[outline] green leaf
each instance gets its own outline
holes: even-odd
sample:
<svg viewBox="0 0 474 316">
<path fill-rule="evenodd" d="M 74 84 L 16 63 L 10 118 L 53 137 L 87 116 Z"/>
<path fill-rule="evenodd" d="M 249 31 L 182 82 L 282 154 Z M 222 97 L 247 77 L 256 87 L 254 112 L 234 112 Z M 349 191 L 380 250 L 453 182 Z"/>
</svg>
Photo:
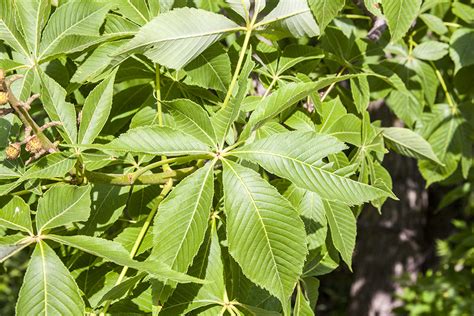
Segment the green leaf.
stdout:
<svg viewBox="0 0 474 316">
<path fill-rule="evenodd" d="M 10 201 L 0 208 L 0 226 L 3 227 L 15 230 L 20 230 L 33 235 L 33 231 L 29 206 L 25 203 L 23 199 L 15 195 Z"/>
<path fill-rule="evenodd" d="M 21 175 L 15 171 L 3 165 L 0 165 L 0 179 L 15 179 L 20 177 Z"/>
<path fill-rule="evenodd" d="M 350 79 L 351 86 L 351 90 L 354 101 L 358 112 L 361 113 L 367 109 L 369 105 L 370 99 L 370 92 L 368 80 L 366 77 L 358 77 Z"/>
<path fill-rule="evenodd" d="M 105 146 L 106 149 L 129 152 L 150 154 L 157 155 L 175 156 L 197 154 L 206 154 L 210 152 L 210 149 L 207 145 L 183 132 L 166 127 L 161 127 L 154 125 L 156 126 L 142 127 L 133 129 L 129 131 Z"/>
<path fill-rule="evenodd" d="M 470 24 L 474 23 L 474 9 L 472 6 L 472 2 L 470 5 L 456 1 L 452 3 L 452 10 L 454 14 L 467 23 Z"/>
<path fill-rule="evenodd" d="M 39 200 L 37 209 L 36 224 L 37 229 L 40 235 L 45 230 L 61 226 L 80 221 L 85 221 L 89 218 L 90 212 L 91 199 L 90 195 L 91 187 L 87 186 L 79 187 L 66 184 L 57 184 L 49 189 Z"/>
<path fill-rule="evenodd" d="M 453 61 L 455 65 L 455 72 L 457 73 L 461 68 L 469 66 L 474 64 L 474 50 L 471 49 L 471 46 L 474 40 L 474 30 L 466 28 L 461 28 L 454 32 L 450 39 L 450 56 Z"/>
<path fill-rule="evenodd" d="M 313 316 L 315 315 L 308 301 L 304 295 L 301 285 L 298 284 L 297 289 L 296 299 L 294 307 L 294 314 L 292 315 L 299 316 Z"/>
<path fill-rule="evenodd" d="M 110 8 L 110 4 L 106 2 L 94 0 L 78 0 L 74 1 L 69 1 L 63 5 L 59 6 L 51 16 L 44 30 L 40 48 L 41 53 L 38 59 L 41 60 L 49 56 L 62 53 L 79 45 L 75 40 L 80 38 L 77 36 L 82 36 L 84 40 L 87 40 L 86 36 L 99 36 L 99 29 L 103 23 L 106 15 Z"/>
<path fill-rule="evenodd" d="M 211 119 L 219 144 L 223 145 L 231 127 L 238 117 L 243 101 L 247 93 L 248 79 L 251 73 L 254 68 L 255 64 L 252 60 L 252 51 L 250 50 L 247 54 L 247 58 L 239 76 L 237 93 L 232 97 L 229 103 L 225 108 L 221 108 Z"/>
<path fill-rule="evenodd" d="M 432 148 L 430 144 L 418 134 L 408 129 L 404 128 L 399 128 L 394 127 L 390 128 L 383 128 L 383 134 L 389 146 L 399 153 L 406 156 L 415 158 L 420 159 L 428 159 L 438 164 L 442 164 L 434 153 Z"/>
<path fill-rule="evenodd" d="M 122 266 L 126 266 L 137 270 L 146 272 L 155 277 L 161 280 L 172 280 L 177 282 L 186 283 L 188 282 L 203 283 L 203 280 L 189 276 L 185 274 L 174 271 L 170 267 L 163 263 L 158 261 L 151 261 L 139 262 L 130 258 L 130 255 L 122 245 L 112 241 L 100 238 L 76 235 L 78 236 L 69 236 L 47 235 L 45 238 L 73 247 L 85 252 Z"/>
<path fill-rule="evenodd" d="M 84 315 L 85 307 L 78 287 L 70 273 L 52 249 L 45 242 L 39 241 L 36 246 L 24 278 L 23 284 L 20 290 L 16 310 L 17 316 L 36 315 L 63 315 L 80 316 Z"/>
<path fill-rule="evenodd" d="M 146 24 L 149 20 L 149 14 L 146 0 L 119 0 L 115 2 L 119 9 L 119 12 L 128 19 L 138 24 L 138 25 L 142 25 Z M 153 1 L 156 2 L 158 1 Z"/>
<path fill-rule="evenodd" d="M 261 101 L 256 110 L 252 114 L 249 120 L 249 126 L 253 127 L 256 126 L 257 128 L 270 119 L 294 105 L 298 102 L 325 87 L 338 82 L 365 75 L 357 74 L 352 74 L 350 75 L 346 75 L 335 77 L 330 77 L 322 79 L 316 82 L 304 83 L 289 83 L 274 92 L 272 95 Z"/>
<path fill-rule="evenodd" d="M 24 38 L 18 31 L 16 27 L 15 15 L 14 2 L 10 0 L 0 0 L 0 39 L 10 46 L 19 53 L 25 56 L 29 56 L 27 45 Z"/>
<path fill-rule="evenodd" d="M 297 205 L 297 209 L 305 224 L 307 235 L 308 249 L 312 250 L 322 246 L 325 242 L 327 234 L 327 221 L 325 215 L 325 208 L 322 199 L 314 192 L 303 190 L 303 196 Z"/>
<path fill-rule="evenodd" d="M 11 235 L 0 237 L 0 263 L 4 262 L 31 244 L 31 241 L 25 240 L 25 236 L 22 234 L 18 234 L 14 235 Z"/>
<path fill-rule="evenodd" d="M 426 41 L 416 46 L 414 50 L 413 49 L 413 54 L 416 58 L 433 61 L 438 60 L 442 58 L 448 54 L 448 50 L 449 46 L 448 44 L 435 41 Z"/>
<path fill-rule="evenodd" d="M 19 0 L 15 2 L 20 19 L 20 23 L 27 42 L 28 46 L 35 57 L 38 57 L 41 35 L 42 31 L 50 14 L 50 0 Z"/>
<path fill-rule="evenodd" d="M 158 258 L 164 263 L 168 265 L 175 270 L 181 272 L 185 272 L 193 261 L 204 239 L 210 214 L 214 192 L 213 163 L 208 163 L 206 166 L 189 176 L 179 183 L 176 187 L 160 205 L 154 221 L 153 231 L 154 237 L 154 247 L 152 253 L 152 258 Z"/>
<path fill-rule="evenodd" d="M 331 154 L 337 153 L 345 149 L 345 145 L 333 137 L 311 132 L 289 132 L 276 134 L 264 139 L 257 141 L 231 152 L 231 154 L 257 163 L 270 172 L 283 178 L 290 180 L 298 186 L 317 193 L 322 198 L 334 201 L 338 201 L 352 205 L 356 205 L 385 196 L 392 196 L 394 194 L 342 176 L 329 170 L 321 159 Z"/>
<path fill-rule="evenodd" d="M 274 9 L 261 21 L 256 25 L 258 26 L 271 24 L 272 27 L 281 28 L 290 32 L 293 37 L 301 37 L 305 36 L 314 37 L 320 34 L 319 28 L 311 13 L 311 11 L 306 0 L 280 0 Z"/>
<path fill-rule="evenodd" d="M 345 6 L 345 0 L 309 0 L 310 7 L 318 22 L 322 33 L 327 25 L 332 21 Z"/>
<path fill-rule="evenodd" d="M 119 54 L 124 54 L 141 49 L 146 48 L 145 55 L 153 61 L 173 69 L 180 69 L 201 54 L 208 47 L 219 40 L 226 33 L 238 30 L 239 26 L 225 16 L 202 10 L 191 8 L 181 8 L 162 14 L 161 14 L 145 25 L 130 42 Z"/>
<path fill-rule="evenodd" d="M 71 79 L 71 82 L 83 83 L 88 82 L 97 82 L 106 74 L 108 69 L 118 65 L 130 56 L 119 56 L 113 57 L 112 55 L 129 41 L 127 40 L 119 40 L 112 42 L 107 42 L 98 47 L 78 68 Z"/>
<path fill-rule="evenodd" d="M 74 157 L 67 157 L 63 156 L 63 153 L 56 153 L 50 154 L 44 157 L 39 160 L 22 175 L 19 181 L 24 181 L 30 179 L 47 179 L 57 177 L 62 177 L 74 167 L 76 160 Z"/>
<path fill-rule="evenodd" d="M 221 44 L 216 43 L 207 49 L 195 59 L 188 64 L 184 69 L 189 77 L 189 83 L 208 89 L 212 89 L 225 92 L 231 81 L 231 63 L 229 57 Z"/>
<path fill-rule="evenodd" d="M 77 124 L 76 113 L 74 105 L 65 101 L 66 96 L 66 92 L 56 81 L 45 74 L 42 70 L 38 70 L 41 86 L 41 98 L 45 110 L 52 121 L 62 122 L 62 125 L 58 129 L 61 135 L 67 143 L 72 144 L 76 143 L 77 139 Z"/>
<path fill-rule="evenodd" d="M 258 173 L 227 160 L 223 160 L 224 166 L 223 180 L 224 184 L 224 207 L 227 217 L 227 235 L 230 255 L 238 262 L 244 273 L 251 281 L 263 287 L 280 300 L 282 304 L 286 305 L 301 273 L 307 249 L 306 248 L 304 224 L 291 204 L 279 194 L 277 190 L 262 179 Z"/>
<path fill-rule="evenodd" d="M 449 31 L 447 27 L 448 26 L 445 26 L 442 19 L 434 15 L 425 13 L 421 15 L 420 16 L 421 20 L 426 24 L 428 28 L 434 32 L 439 35 L 443 35 Z"/>
<path fill-rule="evenodd" d="M 404 37 L 412 25 L 412 24 L 418 15 L 422 1 L 420 0 L 383 0 L 381 1 L 385 17 L 386 17 L 392 39 L 392 42 L 396 42 Z"/>
<path fill-rule="evenodd" d="M 332 239 L 335 247 L 340 253 L 343 260 L 347 263 L 348 267 L 352 270 L 352 255 L 354 250 L 357 230 L 356 224 L 356 220 L 350 208 L 347 206 L 338 202 L 324 201 L 326 213 Z"/>
<path fill-rule="evenodd" d="M 226 294 L 226 290 L 224 276 L 224 267 L 220 244 L 216 227 L 216 220 L 211 221 L 210 235 L 205 241 L 193 262 L 193 264 L 187 272 L 198 277 L 203 278 L 211 282 L 203 285 L 189 284 L 179 284 L 171 297 L 166 301 L 160 314 L 172 316 L 187 314 L 196 309 L 207 306 L 212 306 L 217 302 L 221 302 L 224 298 Z M 185 302 L 188 304 L 183 304 Z"/>
<path fill-rule="evenodd" d="M 251 20 L 250 19 L 250 13 L 252 6 L 251 1 L 249 0 L 226 0 L 231 9 L 237 13 L 247 21 Z M 265 8 L 266 4 L 266 0 L 256 0 L 258 1 L 254 1 L 254 5 L 259 7 L 254 8 L 254 12 L 257 14 L 263 10 Z"/>
<path fill-rule="evenodd" d="M 217 143 L 215 133 L 208 114 L 201 106 L 188 99 L 178 99 L 165 103 L 166 109 L 170 111 L 175 121 L 176 128 L 198 139 L 209 146 L 213 146 Z"/>
<path fill-rule="evenodd" d="M 108 77 L 105 80 L 95 87 L 86 99 L 82 110 L 81 121 L 78 137 L 78 143 L 83 144 L 92 144 L 106 123 L 112 107 L 113 89 L 115 78 L 117 70 Z"/>
</svg>

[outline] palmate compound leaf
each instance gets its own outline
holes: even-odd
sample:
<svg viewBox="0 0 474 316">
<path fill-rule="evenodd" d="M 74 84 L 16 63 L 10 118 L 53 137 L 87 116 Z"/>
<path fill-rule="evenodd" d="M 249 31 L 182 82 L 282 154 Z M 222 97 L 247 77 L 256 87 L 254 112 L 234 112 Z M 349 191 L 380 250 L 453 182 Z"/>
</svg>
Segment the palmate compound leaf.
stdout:
<svg viewBox="0 0 474 316">
<path fill-rule="evenodd" d="M 350 205 L 359 205 L 378 198 L 387 196 L 394 197 L 393 193 L 382 190 L 340 175 L 328 169 L 321 159 L 330 154 L 334 154 L 346 149 L 345 145 L 333 137 L 313 132 L 288 132 L 275 134 L 264 139 L 259 140 L 232 151 L 231 154 L 251 161 L 260 165 L 268 171 L 278 176 L 289 180 L 300 187 L 317 193 L 321 198 L 333 201 L 338 201 Z"/>
<path fill-rule="evenodd" d="M 170 68 L 177 69 L 181 68 L 202 53 L 208 47 L 219 40 L 225 33 L 237 31 L 241 28 L 235 23 L 224 16 L 203 10 L 191 8 L 181 8 L 159 15 L 144 26 L 141 29 L 128 45 L 121 50 L 118 54 L 125 54 L 142 49 L 146 49 L 144 54 L 154 62 L 158 63 Z"/>
<path fill-rule="evenodd" d="M 180 272 L 186 272 L 197 253 L 204 239 L 208 224 L 214 191 L 214 186 L 213 163 L 208 163 L 206 166 L 189 176 L 179 183 L 166 199 L 160 205 L 154 223 L 153 229 L 155 247 L 153 249 L 151 258 L 156 258 L 168 265 L 173 269 Z M 169 293 L 167 288 L 164 284 L 158 294 L 160 298 L 162 294 L 168 297 Z"/>
<path fill-rule="evenodd" d="M 141 127 L 130 130 L 103 147 L 106 149 L 137 153 L 142 153 L 158 155 L 177 156 L 183 155 L 206 154 L 210 152 L 210 147 L 197 139 L 181 131 L 166 127 L 161 127 L 156 125 L 154 126 Z"/>
<path fill-rule="evenodd" d="M 33 235 L 33 230 L 32 226 L 30 210 L 29 206 L 25 203 L 23 199 L 17 196 L 14 196 L 4 205 L 0 207 L 0 227 L 3 227 L 14 230 L 19 230 Z"/>
<path fill-rule="evenodd" d="M 33 253 L 24 278 L 23 284 L 20 290 L 16 310 L 17 316 L 36 315 L 40 316 L 55 315 L 63 315 L 80 316 L 84 315 L 84 303 L 81 297 L 79 289 L 73 278 L 68 270 L 52 249 L 45 242 L 39 241 Z"/>
<path fill-rule="evenodd" d="M 383 134 L 385 139 L 389 146 L 402 155 L 414 158 L 421 159 L 427 159 L 432 161 L 438 164 L 442 164 L 434 152 L 430 144 L 422 137 L 418 134 L 408 129 L 404 128 L 399 128 L 393 127 L 391 128 L 383 128 Z"/>
<path fill-rule="evenodd" d="M 91 186 L 85 186 L 79 187 L 66 184 L 58 184 L 49 189 L 39 200 L 37 209 L 36 224 L 37 229 L 40 235 L 45 230 L 65 225 L 79 221 L 85 221 L 89 218 L 90 212 L 91 198 L 90 196 Z"/>
<path fill-rule="evenodd" d="M 128 251 L 119 243 L 100 238 L 80 235 L 74 236 L 62 236 L 49 234 L 43 237 L 62 244 L 73 247 L 82 251 L 93 255 L 122 266 L 126 266 L 141 271 L 146 272 L 152 276 L 161 280 L 171 280 L 183 283 L 193 282 L 198 283 L 202 283 L 205 281 L 173 270 L 167 265 L 159 261 L 153 261 L 153 260 L 141 262 L 131 259 Z"/>
<path fill-rule="evenodd" d="M 297 212 L 286 199 L 281 196 L 276 189 L 261 178 L 259 174 L 252 170 L 225 159 L 223 163 L 224 167 L 223 179 L 224 187 L 224 209 L 227 216 L 227 235 L 230 253 L 240 266 L 244 274 L 253 282 L 266 289 L 281 301 L 283 306 L 287 306 L 291 294 L 301 273 L 307 251 L 306 244 L 306 237 L 304 225 Z"/>
</svg>

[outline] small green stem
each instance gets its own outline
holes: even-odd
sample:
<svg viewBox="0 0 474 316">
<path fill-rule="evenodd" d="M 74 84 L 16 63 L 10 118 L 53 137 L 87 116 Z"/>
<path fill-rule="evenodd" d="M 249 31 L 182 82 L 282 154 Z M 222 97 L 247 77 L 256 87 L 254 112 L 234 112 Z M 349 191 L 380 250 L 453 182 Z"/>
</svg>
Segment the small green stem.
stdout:
<svg viewBox="0 0 474 316">
<path fill-rule="evenodd" d="M 263 101 L 270 93 L 272 89 L 278 80 L 280 78 L 277 76 L 273 76 L 272 81 L 269 86 L 265 92 L 265 93 L 262 98 Z"/>
<path fill-rule="evenodd" d="M 151 185 L 162 184 L 166 183 L 169 178 L 173 178 L 175 180 L 180 180 L 195 171 L 200 167 L 198 166 L 184 168 L 175 170 L 170 170 L 160 173 L 153 174 L 147 175 L 143 175 L 137 178 L 133 184 L 138 185 Z M 86 171 L 85 175 L 90 183 L 102 184 L 106 184 L 118 186 L 132 186 L 132 174 L 120 175 Z"/>
<path fill-rule="evenodd" d="M 130 253 L 130 258 L 134 258 L 137 253 L 142 242 L 153 220 L 158 209 L 159 205 L 171 190 L 173 186 L 173 182 L 172 179 L 169 179 L 163 188 L 160 194 L 157 199 L 157 204 L 154 209 L 150 212 L 143 225 L 136 239 L 132 249 Z M 122 282 L 125 277 L 129 267 L 124 266 L 114 286 L 118 285 Z M 101 313 L 100 314 L 101 316 L 106 314 L 111 302 L 109 299 L 105 304 Z"/>
<path fill-rule="evenodd" d="M 210 155 L 197 155 L 174 158 L 171 158 L 159 161 L 148 165 L 138 170 L 134 173 L 133 174 L 131 179 L 131 183 L 135 183 L 137 179 L 148 171 L 161 166 L 168 165 L 172 163 L 176 163 L 180 164 L 195 160 L 204 159 L 210 159 L 214 156 Z M 168 171 L 172 169 L 167 170 Z"/>
<path fill-rule="evenodd" d="M 161 86 L 161 82 L 160 65 L 156 64 L 155 71 L 155 95 L 157 103 L 157 108 L 158 122 L 161 127 L 164 125 L 163 122 L 162 101 Z M 171 170 L 171 169 L 168 163 L 164 163 L 163 166 L 163 170 L 166 171 Z M 163 161 L 168 159 L 167 158 L 166 156 L 162 156 L 161 158 Z"/>
<path fill-rule="evenodd" d="M 434 69 L 443 90 L 446 96 L 447 100 L 448 103 L 451 108 L 453 113 L 455 113 L 457 109 L 457 108 L 447 87 L 447 85 L 441 73 L 433 62 L 431 62 L 431 64 Z"/>
<path fill-rule="evenodd" d="M 321 102 L 325 102 L 324 101 L 329 94 L 334 88 L 336 84 L 336 81 L 329 86 L 329 87 L 323 94 L 321 97 Z M 341 76 L 344 72 L 346 69 L 346 67 L 342 67 L 342 68 L 338 73 L 336 76 L 336 78 Z"/>
<path fill-rule="evenodd" d="M 222 106 L 222 109 L 226 108 L 231 98 L 239 77 L 240 73 L 247 50 L 250 40 L 254 26 L 258 14 L 254 14 L 254 15 L 248 25 L 247 25 L 245 38 L 239 56 L 238 62 L 231 82 Z"/>
</svg>

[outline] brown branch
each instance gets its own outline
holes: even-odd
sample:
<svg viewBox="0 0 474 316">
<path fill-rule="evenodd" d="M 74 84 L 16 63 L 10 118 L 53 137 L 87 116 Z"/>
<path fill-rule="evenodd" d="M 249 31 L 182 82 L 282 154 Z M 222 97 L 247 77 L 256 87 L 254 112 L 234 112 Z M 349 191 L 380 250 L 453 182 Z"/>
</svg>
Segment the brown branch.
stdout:
<svg viewBox="0 0 474 316">
<path fill-rule="evenodd" d="M 36 95 L 29 98 L 27 102 L 22 102 L 18 100 L 11 90 L 11 83 L 20 78 L 20 76 L 16 75 L 9 78 L 5 78 L 5 73 L 3 69 L 0 69 L 0 92 L 6 93 L 8 102 L 16 115 L 18 116 L 25 126 L 31 128 L 32 132 L 38 137 L 44 150 L 49 152 L 57 150 L 55 146 L 42 131 L 41 127 L 37 125 L 30 115 L 28 110 L 34 100 L 40 96 Z"/>
</svg>

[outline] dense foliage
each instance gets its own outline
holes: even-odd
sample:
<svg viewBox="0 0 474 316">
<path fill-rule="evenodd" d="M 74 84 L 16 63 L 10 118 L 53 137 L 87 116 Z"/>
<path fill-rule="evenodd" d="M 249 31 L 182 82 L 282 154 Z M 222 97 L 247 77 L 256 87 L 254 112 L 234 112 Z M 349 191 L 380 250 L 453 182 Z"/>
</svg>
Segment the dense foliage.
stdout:
<svg viewBox="0 0 474 316">
<path fill-rule="evenodd" d="M 436 182 L 463 185 L 472 181 L 472 101 L 474 73 L 474 9 L 467 1 L 433 0 L 369 0 L 352 2 L 341 0 L 219 0 L 215 1 L 149 0 L 0 0 L 0 124 L 2 153 L 0 169 L 0 260 L 13 279 L 22 265 L 7 263 L 30 254 L 15 309 L 18 315 L 148 314 L 259 315 L 312 315 L 318 298 L 319 277 L 343 265 L 351 268 L 356 236 L 356 219 L 367 203 L 381 210 L 386 199 L 398 199 L 392 192 L 392 180 L 382 161 L 389 150 L 418 160 L 419 168 L 428 185 Z M 397 126 L 382 126 L 380 121 L 372 121 L 370 113 L 377 105 L 387 106 L 399 119 Z M 4 313 L 13 313 L 13 302 L 9 301 Z M 0 287 L 2 298 L 13 295 Z"/>
</svg>

